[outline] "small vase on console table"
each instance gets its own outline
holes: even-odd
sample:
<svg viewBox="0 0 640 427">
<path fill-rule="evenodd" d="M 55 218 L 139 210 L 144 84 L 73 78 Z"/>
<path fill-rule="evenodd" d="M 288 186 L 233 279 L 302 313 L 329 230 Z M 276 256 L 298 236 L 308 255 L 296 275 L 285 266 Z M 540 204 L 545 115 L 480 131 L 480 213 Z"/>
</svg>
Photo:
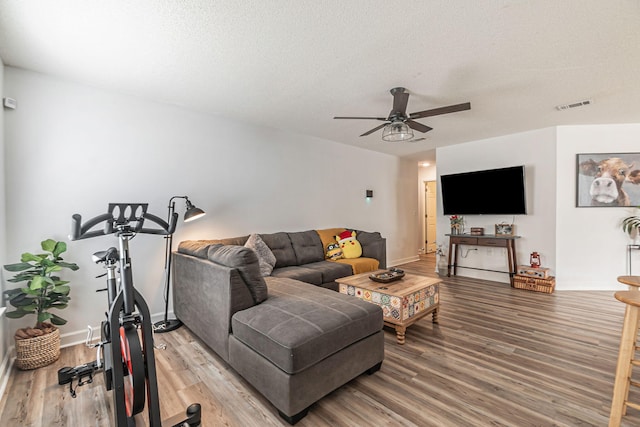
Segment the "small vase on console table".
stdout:
<svg viewBox="0 0 640 427">
<path fill-rule="evenodd" d="M 464 230 L 461 224 L 453 224 L 451 228 L 451 234 L 454 235 L 459 235 L 464 234 Z"/>
</svg>

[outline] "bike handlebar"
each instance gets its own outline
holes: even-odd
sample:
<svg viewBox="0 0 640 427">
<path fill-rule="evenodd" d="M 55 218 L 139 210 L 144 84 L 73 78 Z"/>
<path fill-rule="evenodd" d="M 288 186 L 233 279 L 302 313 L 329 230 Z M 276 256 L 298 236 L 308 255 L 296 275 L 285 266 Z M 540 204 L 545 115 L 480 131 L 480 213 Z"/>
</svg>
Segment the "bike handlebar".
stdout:
<svg viewBox="0 0 640 427">
<path fill-rule="evenodd" d="M 135 233 L 167 235 L 173 234 L 177 225 L 178 214 L 174 212 L 168 223 L 157 216 L 146 212 L 148 204 L 133 203 L 121 203 L 117 204 L 109 203 L 109 212 L 90 219 L 83 224 L 81 214 L 76 214 L 72 215 L 72 222 L 71 233 L 68 238 L 73 241 L 107 235 L 121 232 L 124 227 Z M 160 228 L 147 228 L 143 227 L 145 219 L 157 224 Z M 97 225 L 104 222 L 104 228 L 101 230 L 91 230 Z M 135 226 L 129 226 L 131 222 L 135 222 Z"/>
</svg>

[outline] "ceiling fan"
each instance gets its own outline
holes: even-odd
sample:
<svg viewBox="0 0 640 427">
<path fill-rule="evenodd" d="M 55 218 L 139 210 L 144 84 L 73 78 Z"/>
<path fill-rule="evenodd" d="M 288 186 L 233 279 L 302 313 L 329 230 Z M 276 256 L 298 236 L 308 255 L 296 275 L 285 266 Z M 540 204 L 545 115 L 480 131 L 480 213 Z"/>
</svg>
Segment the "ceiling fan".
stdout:
<svg viewBox="0 0 640 427">
<path fill-rule="evenodd" d="M 364 119 L 384 121 L 384 123 L 364 133 L 359 136 L 366 136 L 383 128 L 383 140 L 388 141 L 404 141 L 413 140 L 413 133 L 411 129 L 424 133 L 432 130 L 432 128 L 416 121 L 417 119 L 445 114 L 471 109 L 470 102 L 443 107 L 407 114 L 406 111 L 409 95 L 404 87 L 397 87 L 389 90 L 393 97 L 393 107 L 387 118 L 379 117 L 334 117 L 334 119 Z"/>
</svg>

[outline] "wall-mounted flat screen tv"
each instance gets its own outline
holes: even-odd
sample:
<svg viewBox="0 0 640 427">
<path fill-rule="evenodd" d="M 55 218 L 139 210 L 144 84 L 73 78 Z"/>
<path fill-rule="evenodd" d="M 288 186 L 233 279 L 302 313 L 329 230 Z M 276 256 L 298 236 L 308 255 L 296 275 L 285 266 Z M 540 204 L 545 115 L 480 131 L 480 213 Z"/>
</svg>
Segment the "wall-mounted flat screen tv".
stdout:
<svg viewBox="0 0 640 427">
<path fill-rule="evenodd" d="M 445 175 L 441 175 L 441 192 L 443 204 L 443 214 L 448 215 L 507 215 L 526 214 L 525 170 L 524 165 L 504 168 Z"/>
</svg>

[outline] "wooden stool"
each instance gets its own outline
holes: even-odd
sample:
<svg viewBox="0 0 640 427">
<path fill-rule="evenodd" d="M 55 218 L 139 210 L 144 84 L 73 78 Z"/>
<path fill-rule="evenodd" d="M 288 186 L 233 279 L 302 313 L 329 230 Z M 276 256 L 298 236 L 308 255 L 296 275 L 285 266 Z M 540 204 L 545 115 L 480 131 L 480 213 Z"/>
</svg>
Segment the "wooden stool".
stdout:
<svg viewBox="0 0 640 427">
<path fill-rule="evenodd" d="M 637 348 L 636 342 L 638 333 L 638 323 L 640 316 L 640 292 L 636 291 L 619 291 L 614 294 L 616 299 L 627 304 L 625 312 L 615 378 L 609 424 L 609 427 L 616 427 L 620 426 L 622 416 L 626 414 L 627 406 L 640 410 L 640 405 L 628 401 L 629 389 L 630 384 L 640 388 L 640 383 L 631 380 L 632 369 L 633 365 L 640 366 L 640 360 L 634 359 Z"/>
<path fill-rule="evenodd" d="M 636 290 L 636 291 L 640 289 L 640 276 L 618 276 L 617 281 L 623 284 L 629 285 L 628 286 L 630 291 L 631 290 Z"/>
</svg>

